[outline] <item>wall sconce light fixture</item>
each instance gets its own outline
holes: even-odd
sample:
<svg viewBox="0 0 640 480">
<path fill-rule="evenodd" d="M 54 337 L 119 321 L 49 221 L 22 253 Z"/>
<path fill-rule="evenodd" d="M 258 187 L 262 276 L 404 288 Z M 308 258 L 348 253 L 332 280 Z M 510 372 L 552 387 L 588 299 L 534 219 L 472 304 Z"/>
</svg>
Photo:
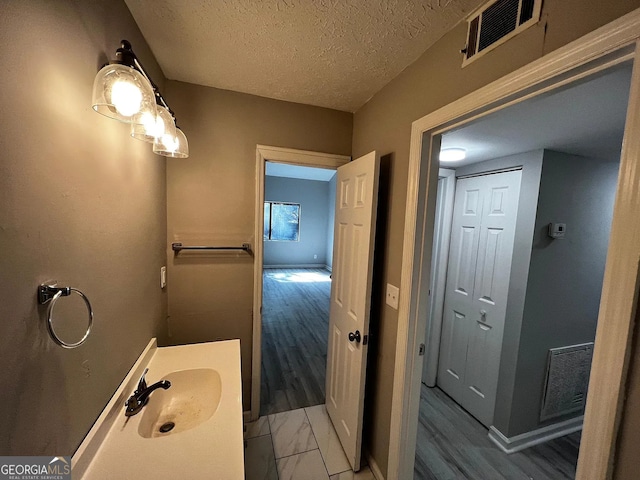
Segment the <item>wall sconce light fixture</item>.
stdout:
<svg viewBox="0 0 640 480">
<path fill-rule="evenodd" d="M 131 124 L 131 137 L 153 144 L 153 150 L 155 154 L 177 158 L 185 158 L 189 156 L 188 143 L 185 134 L 175 125 L 175 116 L 160 92 L 157 86 L 147 74 L 132 49 L 130 42 L 122 39 L 121 47 L 116 50 L 116 58 L 99 71 L 94 81 L 92 107 L 96 112 L 119 121 Z"/>
</svg>

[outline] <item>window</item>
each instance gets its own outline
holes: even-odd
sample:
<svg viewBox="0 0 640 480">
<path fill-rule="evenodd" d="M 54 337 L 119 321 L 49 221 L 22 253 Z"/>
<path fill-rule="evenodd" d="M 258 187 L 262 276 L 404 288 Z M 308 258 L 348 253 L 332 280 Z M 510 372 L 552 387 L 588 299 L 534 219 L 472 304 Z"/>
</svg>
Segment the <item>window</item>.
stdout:
<svg viewBox="0 0 640 480">
<path fill-rule="evenodd" d="M 299 228 L 300 208 L 299 204 L 276 202 L 264 202 L 264 240 L 289 241 L 299 241 Z"/>
</svg>

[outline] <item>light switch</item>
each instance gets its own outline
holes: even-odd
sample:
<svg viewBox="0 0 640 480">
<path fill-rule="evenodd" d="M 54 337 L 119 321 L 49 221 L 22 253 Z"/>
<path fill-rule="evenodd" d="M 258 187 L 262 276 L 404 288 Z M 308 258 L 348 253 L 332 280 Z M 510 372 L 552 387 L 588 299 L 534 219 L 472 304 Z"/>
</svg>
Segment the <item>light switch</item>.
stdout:
<svg viewBox="0 0 640 480">
<path fill-rule="evenodd" d="M 398 309 L 399 293 L 399 288 L 393 285 L 388 283 L 386 290 L 386 303 L 393 308 L 397 310 Z"/>
<path fill-rule="evenodd" d="M 161 288 L 165 288 L 166 286 L 166 266 L 162 266 L 161 269 Z"/>
</svg>

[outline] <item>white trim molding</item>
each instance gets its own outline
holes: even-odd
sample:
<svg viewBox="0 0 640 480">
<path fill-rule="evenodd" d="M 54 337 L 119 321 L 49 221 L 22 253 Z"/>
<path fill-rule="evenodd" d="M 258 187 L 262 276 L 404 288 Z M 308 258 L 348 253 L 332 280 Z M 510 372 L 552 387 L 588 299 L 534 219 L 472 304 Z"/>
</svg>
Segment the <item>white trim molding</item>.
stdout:
<svg viewBox="0 0 640 480">
<path fill-rule="evenodd" d="M 311 167 L 330 169 L 335 169 L 351 161 L 352 157 L 348 156 L 262 145 L 256 145 L 256 196 L 254 224 L 254 244 L 253 248 L 254 260 L 254 288 L 253 309 L 251 391 L 251 421 L 258 420 L 260 407 L 261 365 L 261 335 L 262 321 L 261 317 L 262 297 L 262 282 L 264 243 L 263 238 L 264 225 L 263 210 L 264 199 L 265 165 L 266 161 Z M 323 264 L 317 267 L 322 268 Z"/>
<path fill-rule="evenodd" d="M 581 480 L 603 480 L 611 477 L 615 445 L 622 408 L 631 334 L 635 313 L 639 282 L 640 236 L 640 164 L 640 81 L 640 65 L 637 61 L 636 43 L 640 35 L 640 8 L 589 34 L 442 108 L 415 121 L 412 126 L 409 164 L 396 349 L 390 430 L 388 480 L 399 480 L 413 477 L 422 362 L 417 350 L 424 337 L 427 312 L 424 299 L 420 292 L 428 291 L 437 179 L 437 162 L 431 160 L 439 149 L 438 133 L 553 89 L 625 61 L 634 62 L 617 191 L 596 336 L 590 383 L 599 387 L 589 389 L 576 479 Z M 423 152 L 423 137 L 429 150 Z"/>
<path fill-rule="evenodd" d="M 386 480 L 380 468 L 374 459 L 369 452 L 365 450 L 364 455 L 366 461 L 373 475 L 376 480 Z"/>
<path fill-rule="evenodd" d="M 508 454 L 514 453 L 539 444 L 582 430 L 584 416 L 580 416 L 568 420 L 556 423 L 531 431 L 511 437 L 507 437 L 494 426 L 489 427 L 488 438 L 504 452 Z"/>
</svg>

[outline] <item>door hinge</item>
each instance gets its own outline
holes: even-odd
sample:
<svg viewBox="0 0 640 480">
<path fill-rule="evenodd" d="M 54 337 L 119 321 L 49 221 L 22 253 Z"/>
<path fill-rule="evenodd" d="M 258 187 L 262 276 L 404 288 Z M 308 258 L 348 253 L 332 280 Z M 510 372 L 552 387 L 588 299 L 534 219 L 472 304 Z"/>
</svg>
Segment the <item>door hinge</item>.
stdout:
<svg viewBox="0 0 640 480">
<path fill-rule="evenodd" d="M 423 343 L 421 343 L 419 347 L 419 356 L 423 356 L 425 353 L 425 344 Z"/>
</svg>

